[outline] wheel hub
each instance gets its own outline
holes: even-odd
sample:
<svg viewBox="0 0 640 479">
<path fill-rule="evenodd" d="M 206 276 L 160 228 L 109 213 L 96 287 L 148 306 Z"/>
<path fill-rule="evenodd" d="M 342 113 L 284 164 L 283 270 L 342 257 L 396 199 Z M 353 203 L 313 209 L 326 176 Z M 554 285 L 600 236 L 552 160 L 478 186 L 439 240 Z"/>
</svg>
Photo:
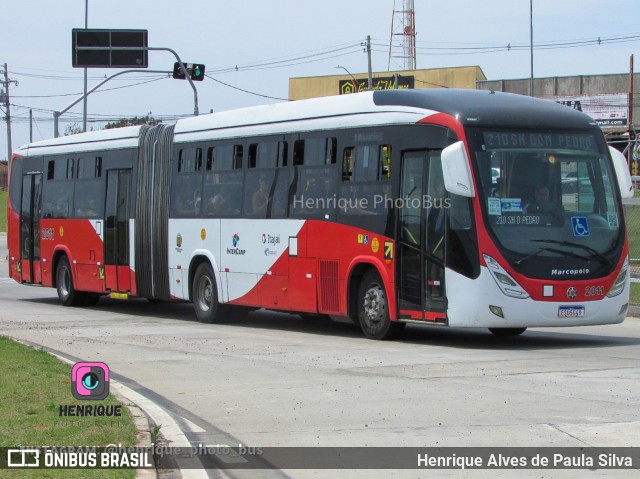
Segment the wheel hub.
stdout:
<svg viewBox="0 0 640 479">
<path fill-rule="evenodd" d="M 384 314 L 385 300 L 382 289 L 376 285 L 367 290 L 364 297 L 364 311 L 366 319 L 370 322 L 379 322 L 382 318 Z"/>
</svg>

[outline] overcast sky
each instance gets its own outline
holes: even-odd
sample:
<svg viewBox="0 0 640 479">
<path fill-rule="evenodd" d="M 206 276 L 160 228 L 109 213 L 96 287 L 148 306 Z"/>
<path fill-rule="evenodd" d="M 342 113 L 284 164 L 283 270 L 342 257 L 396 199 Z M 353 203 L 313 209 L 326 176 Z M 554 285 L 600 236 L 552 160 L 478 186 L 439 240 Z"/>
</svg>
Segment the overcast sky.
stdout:
<svg viewBox="0 0 640 479">
<path fill-rule="evenodd" d="M 369 34 L 373 40 L 373 71 L 387 72 L 394 0 L 337 1 L 273 0 L 235 0 L 226 2 L 210 0 L 89 0 L 89 28 L 149 30 L 149 46 L 174 48 L 185 62 L 204 63 L 208 74 L 230 87 L 209 78 L 197 84 L 201 114 L 287 99 L 289 77 L 343 74 L 336 66 L 342 65 L 354 74 L 367 72 L 367 58 L 360 45 Z M 0 31 L 0 64 L 8 63 L 9 77 L 20 84 L 11 86 L 14 148 L 29 141 L 28 109 L 34 108 L 34 141 L 53 137 L 52 110 L 62 110 L 83 91 L 82 70 L 71 68 L 71 29 L 84 27 L 85 0 L 5 0 L 2 7 L 2 27 Z M 528 78 L 530 74 L 529 39 L 529 0 L 415 0 L 418 68 L 480 65 L 488 79 Z M 534 45 L 534 74 L 539 77 L 623 73 L 629 72 L 629 56 L 640 51 L 639 0 L 533 0 Z M 121 77 L 104 85 L 106 91 L 89 96 L 89 120 L 153 113 L 161 118 L 193 114 L 193 93 L 187 82 L 150 74 Z M 174 59 L 170 53 L 150 51 L 149 70 L 172 70 Z M 64 132 L 68 119 L 81 124 L 81 103 L 61 118 L 60 131 Z M 89 71 L 89 88 L 116 70 L 93 69 Z M 6 126 L 4 120 L 0 124 L 0 159 L 7 157 Z M 390 69 L 402 69 L 395 60 Z M 104 123 L 89 123 L 99 129 Z"/>
</svg>

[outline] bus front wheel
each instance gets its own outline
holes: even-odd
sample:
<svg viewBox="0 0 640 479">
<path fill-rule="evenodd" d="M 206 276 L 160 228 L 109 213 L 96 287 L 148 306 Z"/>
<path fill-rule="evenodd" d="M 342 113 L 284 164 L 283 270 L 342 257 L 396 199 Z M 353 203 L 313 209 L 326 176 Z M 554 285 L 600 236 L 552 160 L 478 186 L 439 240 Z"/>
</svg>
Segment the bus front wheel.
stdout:
<svg viewBox="0 0 640 479">
<path fill-rule="evenodd" d="M 516 336 L 520 335 L 525 332 L 527 328 L 489 328 L 489 331 L 495 335 L 503 337 Z"/>
<path fill-rule="evenodd" d="M 217 290 L 213 269 L 209 263 L 201 263 L 198 267 L 194 276 L 192 294 L 193 302 L 197 319 L 203 323 L 212 323 L 220 320 L 223 307 L 218 303 Z"/>
<path fill-rule="evenodd" d="M 389 339 L 394 337 L 404 329 L 405 323 L 399 323 L 391 321 L 389 315 L 389 307 L 387 297 L 382 280 L 376 271 L 370 270 L 364 275 L 360 284 L 358 295 L 358 317 L 361 328 L 367 338 L 380 340 Z"/>
<path fill-rule="evenodd" d="M 82 304 L 86 298 L 86 294 L 75 289 L 72 272 L 68 258 L 64 255 L 59 261 L 56 270 L 56 288 L 59 299 L 64 306 L 76 306 Z"/>
</svg>

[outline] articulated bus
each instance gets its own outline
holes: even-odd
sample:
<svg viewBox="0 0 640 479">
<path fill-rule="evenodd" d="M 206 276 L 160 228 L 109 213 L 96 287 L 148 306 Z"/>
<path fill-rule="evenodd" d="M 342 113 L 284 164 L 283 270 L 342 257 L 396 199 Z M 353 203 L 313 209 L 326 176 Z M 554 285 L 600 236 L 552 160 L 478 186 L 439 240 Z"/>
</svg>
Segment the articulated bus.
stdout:
<svg viewBox="0 0 640 479">
<path fill-rule="evenodd" d="M 56 288 L 60 301 L 67 306 L 95 304 L 102 295 L 192 302 L 199 322 L 222 321 L 261 308 L 307 315 L 352 318 L 370 339 L 394 337 L 407 323 L 487 328 L 497 335 L 518 335 L 528 328 L 622 323 L 629 303 L 629 259 L 621 199 L 633 193 L 625 159 L 608 148 L 600 128 L 586 115 L 549 101 L 493 92 L 448 89 L 368 92 L 241 109 L 179 120 L 175 125 L 141 126 L 87 133 L 28 144 L 16 150 L 11 162 L 8 210 L 10 275 L 16 282 Z"/>
</svg>

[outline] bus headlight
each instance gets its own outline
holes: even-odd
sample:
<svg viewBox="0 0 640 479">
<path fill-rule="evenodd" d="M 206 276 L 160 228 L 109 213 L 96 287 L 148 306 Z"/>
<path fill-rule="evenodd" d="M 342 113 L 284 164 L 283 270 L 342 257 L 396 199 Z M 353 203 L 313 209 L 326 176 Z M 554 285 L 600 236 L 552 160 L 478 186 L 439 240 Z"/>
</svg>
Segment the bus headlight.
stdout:
<svg viewBox="0 0 640 479">
<path fill-rule="evenodd" d="M 627 275 L 629 268 L 629 259 L 627 255 L 623 264 L 620 272 L 613 284 L 607 296 L 607 297 L 611 298 L 619 295 L 623 292 L 626 281 Z"/>
<path fill-rule="evenodd" d="M 495 259 L 485 254 L 483 254 L 484 259 L 493 278 L 501 290 L 504 294 L 511 297 L 524 299 L 529 297 L 529 294 L 505 271 Z"/>
</svg>

